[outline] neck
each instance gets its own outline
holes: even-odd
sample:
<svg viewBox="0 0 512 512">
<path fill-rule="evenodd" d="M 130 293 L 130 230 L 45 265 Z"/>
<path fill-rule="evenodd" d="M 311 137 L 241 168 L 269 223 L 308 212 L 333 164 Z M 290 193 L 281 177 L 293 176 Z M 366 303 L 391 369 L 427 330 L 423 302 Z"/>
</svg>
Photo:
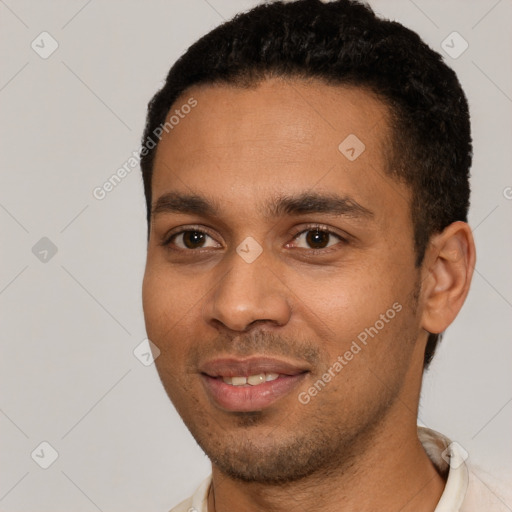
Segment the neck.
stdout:
<svg viewBox="0 0 512 512">
<path fill-rule="evenodd" d="M 426 454 L 417 436 L 416 422 L 405 424 L 389 417 L 387 423 L 393 428 L 380 425 L 362 451 L 359 446 L 354 451 L 357 456 L 350 459 L 349 463 L 341 463 L 333 470 L 332 465 L 325 474 L 314 474 L 301 480 L 281 485 L 271 485 L 255 482 L 242 482 L 230 479 L 213 466 L 211 491 L 208 502 L 208 512 L 223 512 L 239 509 L 249 512 L 270 511 L 274 512 L 289 511 L 290 502 L 304 510 L 321 509 L 325 512 L 353 511 L 368 512 L 376 510 L 395 512 L 433 512 L 443 491 L 445 483 Z M 349 459 L 341 454 L 333 454 L 334 459 L 342 461 Z"/>
</svg>

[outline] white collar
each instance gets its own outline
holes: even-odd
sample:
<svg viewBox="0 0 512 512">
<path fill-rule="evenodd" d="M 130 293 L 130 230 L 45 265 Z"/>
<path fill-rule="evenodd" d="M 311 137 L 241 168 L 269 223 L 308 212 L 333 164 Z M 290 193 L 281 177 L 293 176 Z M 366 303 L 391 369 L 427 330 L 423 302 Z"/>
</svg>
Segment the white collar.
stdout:
<svg viewBox="0 0 512 512">
<path fill-rule="evenodd" d="M 466 462 L 468 454 L 460 444 L 453 442 L 445 436 L 433 430 L 423 427 L 418 426 L 418 437 L 422 444 L 427 454 L 440 473 L 447 475 L 445 488 L 434 512 L 457 512 L 461 507 L 465 497 L 469 482 L 469 471 Z"/>
</svg>

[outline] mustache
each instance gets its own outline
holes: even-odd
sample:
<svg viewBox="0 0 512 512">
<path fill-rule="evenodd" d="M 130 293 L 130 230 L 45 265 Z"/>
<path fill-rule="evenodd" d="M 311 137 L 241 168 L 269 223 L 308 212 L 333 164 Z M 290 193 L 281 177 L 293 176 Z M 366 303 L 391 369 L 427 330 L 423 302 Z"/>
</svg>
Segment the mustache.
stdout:
<svg viewBox="0 0 512 512">
<path fill-rule="evenodd" d="M 191 347 L 189 358 L 190 367 L 197 367 L 200 362 L 222 355 L 237 357 L 261 356 L 276 357 L 280 356 L 305 361 L 314 367 L 320 360 L 320 350 L 315 344 L 298 336 L 288 340 L 273 332 L 260 330 L 249 333 L 232 336 L 226 334 L 222 334 L 213 339 L 203 343 L 195 344 Z"/>
</svg>

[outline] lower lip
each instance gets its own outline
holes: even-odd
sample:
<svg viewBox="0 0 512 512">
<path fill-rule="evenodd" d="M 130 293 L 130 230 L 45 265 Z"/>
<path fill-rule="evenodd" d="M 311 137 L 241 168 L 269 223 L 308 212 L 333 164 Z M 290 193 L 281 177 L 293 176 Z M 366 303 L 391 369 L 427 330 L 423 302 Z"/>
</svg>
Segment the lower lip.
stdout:
<svg viewBox="0 0 512 512">
<path fill-rule="evenodd" d="M 290 393 L 304 378 L 305 373 L 294 375 L 280 375 L 277 379 L 260 384 L 256 386 L 235 386 L 227 384 L 220 378 L 216 378 L 205 375 L 201 376 L 208 395 L 212 398 L 216 405 L 225 410 L 229 411 L 248 412 L 261 410 L 269 406 L 279 399 Z"/>
</svg>

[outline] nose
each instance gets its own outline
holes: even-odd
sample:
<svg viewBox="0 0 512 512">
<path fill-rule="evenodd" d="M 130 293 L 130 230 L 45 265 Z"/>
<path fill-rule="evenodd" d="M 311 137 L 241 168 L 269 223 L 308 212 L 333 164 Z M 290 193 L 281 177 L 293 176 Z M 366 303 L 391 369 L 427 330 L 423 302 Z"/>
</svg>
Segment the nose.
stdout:
<svg viewBox="0 0 512 512">
<path fill-rule="evenodd" d="M 218 283 L 207 297 L 203 309 L 204 320 L 215 327 L 219 328 L 219 323 L 233 331 L 245 331 L 254 323 L 268 323 L 280 326 L 285 325 L 290 320 L 291 308 L 289 304 L 289 290 L 279 276 L 279 270 L 270 268 L 270 259 L 263 252 L 258 258 L 250 263 L 246 261 L 235 252 L 231 255 L 223 274 Z"/>
</svg>

